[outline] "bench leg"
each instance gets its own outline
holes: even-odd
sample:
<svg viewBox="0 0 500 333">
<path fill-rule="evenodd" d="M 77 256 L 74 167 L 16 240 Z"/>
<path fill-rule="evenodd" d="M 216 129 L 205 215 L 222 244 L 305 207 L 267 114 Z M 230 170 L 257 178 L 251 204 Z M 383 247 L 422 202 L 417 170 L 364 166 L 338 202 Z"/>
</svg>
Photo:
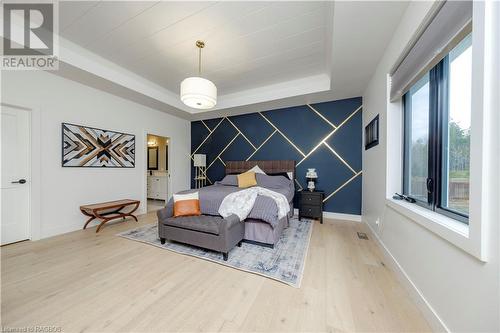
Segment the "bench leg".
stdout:
<svg viewBox="0 0 500 333">
<path fill-rule="evenodd" d="M 94 217 L 90 217 L 86 222 L 84 225 L 83 229 L 86 229 L 87 225 L 96 218 Z"/>
<path fill-rule="evenodd" d="M 223 260 L 226 261 L 228 260 L 228 253 L 227 252 L 223 252 Z"/>
<path fill-rule="evenodd" d="M 166 240 L 165 238 L 160 237 L 160 241 L 162 245 L 165 244 Z"/>
<path fill-rule="evenodd" d="M 136 222 L 138 222 L 138 220 L 136 216 L 132 214 L 138 209 L 138 208 L 140 204 L 139 202 L 135 204 L 135 206 L 130 212 L 126 213 L 126 216 L 130 216 L 135 219 Z"/>
<path fill-rule="evenodd" d="M 112 219 L 104 219 L 98 226 L 96 230 L 96 233 L 98 233 L 103 225 Z"/>
</svg>

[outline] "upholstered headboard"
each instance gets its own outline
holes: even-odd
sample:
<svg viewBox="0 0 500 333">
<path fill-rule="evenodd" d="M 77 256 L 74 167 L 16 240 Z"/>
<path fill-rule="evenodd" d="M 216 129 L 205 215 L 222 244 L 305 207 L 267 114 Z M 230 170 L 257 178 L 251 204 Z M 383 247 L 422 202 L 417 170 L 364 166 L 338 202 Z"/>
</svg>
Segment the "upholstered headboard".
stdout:
<svg viewBox="0 0 500 333">
<path fill-rule="evenodd" d="M 281 173 L 286 172 L 293 172 L 293 179 L 295 179 L 295 170 L 296 162 L 293 160 L 269 160 L 267 161 L 226 161 L 226 174 L 232 174 L 241 173 L 247 171 L 256 165 L 257 165 L 265 172 L 269 174 Z"/>
</svg>

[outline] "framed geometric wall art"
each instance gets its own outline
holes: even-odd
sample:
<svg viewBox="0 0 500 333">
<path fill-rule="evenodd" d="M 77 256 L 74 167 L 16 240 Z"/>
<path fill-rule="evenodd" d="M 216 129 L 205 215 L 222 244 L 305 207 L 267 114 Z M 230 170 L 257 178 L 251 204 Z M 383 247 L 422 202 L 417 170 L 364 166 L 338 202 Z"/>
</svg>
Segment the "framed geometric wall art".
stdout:
<svg viewBox="0 0 500 333">
<path fill-rule="evenodd" d="M 369 149 L 379 144 L 379 115 L 377 115 L 365 128 L 365 150 Z"/>
<path fill-rule="evenodd" d="M 135 168 L 135 135 L 117 132 L 67 123 L 62 123 L 62 167 L 97 167 L 120 168 Z"/>
</svg>

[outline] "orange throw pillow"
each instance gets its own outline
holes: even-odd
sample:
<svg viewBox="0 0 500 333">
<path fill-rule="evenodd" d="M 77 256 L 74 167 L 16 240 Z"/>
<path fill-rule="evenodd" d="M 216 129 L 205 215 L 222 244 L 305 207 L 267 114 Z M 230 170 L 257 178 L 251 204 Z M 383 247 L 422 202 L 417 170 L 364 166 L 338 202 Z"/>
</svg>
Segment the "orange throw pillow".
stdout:
<svg viewBox="0 0 500 333">
<path fill-rule="evenodd" d="M 173 208 L 174 217 L 187 216 L 197 216 L 201 215 L 198 191 L 194 193 L 186 194 L 174 194 L 173 198 L 174 202 L 174 210 Z"/>
</svg>

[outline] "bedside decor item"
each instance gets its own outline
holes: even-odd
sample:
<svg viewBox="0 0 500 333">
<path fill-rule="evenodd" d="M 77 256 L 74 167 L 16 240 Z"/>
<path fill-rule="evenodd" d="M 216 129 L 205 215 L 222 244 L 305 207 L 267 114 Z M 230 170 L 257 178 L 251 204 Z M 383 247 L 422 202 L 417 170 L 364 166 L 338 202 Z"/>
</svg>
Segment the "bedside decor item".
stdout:
<svg viewBox="0 0 500 333">
<path fill-rule="evenodd" d="M 306 174 L 306 176 L 308 183 L 308 190 L 311 192 L 313 192 L 315 188 L 315 183 L 318 177 L 317 173 L 315 168 L 309 168 Z"/>
<path fill-rule="evenodd" d="M 255 172 L 251 171 L 240 174 L 238 176 L 237 174 L 238 187 L 241 188 L 246 188 L 251 187 L 257 185 L 256 177 Z"/>
<path fill-rule="evenodd" d="M 377 115 L 365 128 L 365 150 L 367 150 L 379 144 L 379 115 Z"/>
<path fill-rule="evenodd" d="M 193 162 L 195 169 L 195 178 L 194 176 L 195 184 L 195 188 L 200 188 L 205 186 L 206 184 L 206 155 L 204 154 L 194 154 L 193 158 Z"/>
<path fill-rule="evenodd" d="M 323 223 L 323 207 L 324 191 L 316 191 L 312 192 L 303 190 L 299 192 L 300 197 L 299 204 L 299 222 L 302 217 L 307 217 L 320 220 L 320 223 Z"/>
<path fill-rule="evenodd" d="M 135 135 L 117 132 L 67 123 L 62 123 L 61 127 L 62 137 L 62 167 L 100 167 L 123 168 L 135 168 Z"/>
<path fill-rule="evenodd" d="M 198 191 L 193 193 L 185 194 L 174 194 L 173 197 L 174 204 L 173 209 L 173 217 L 175 218 L 183 216 L 197 216 L 201 215 L 199 196 Z"/>
<path fill-rule="evenodd" d="M 207 79 L 201 77 L 201 52 L 205 45 L 204 41 L 198 40 L 195 45 L 199 48 L 198 71 L 198 76 L 185 78 L 181 83 L 180 90 L 180 98 L 183 103 L 191 108 L 200 109 L 211 109 L 217 104 L 217 89 L 214 83 Z"/>
<path fill-rule="evenodd" d="M 89 217 L 89 218 L 84 225 L 83 229 L 85 229 L 89 223 L 95 219 L 99 219 L 101 222 L 96 229 L 96 233 L 98 233 L 103 225 L 109 221 L 114 219 L 121 218 L 125 219 L 125 217 L 130 216 L 138 222 L 137 217 L 133 214 L 138 208 L 141 203 L 137 200 L 125 199 L 121 200 L 99 203 L 80 206 L 80 210 L 84 215 Z M 127 207 L 128 211 L 124 211 Z"/>
</svg>

